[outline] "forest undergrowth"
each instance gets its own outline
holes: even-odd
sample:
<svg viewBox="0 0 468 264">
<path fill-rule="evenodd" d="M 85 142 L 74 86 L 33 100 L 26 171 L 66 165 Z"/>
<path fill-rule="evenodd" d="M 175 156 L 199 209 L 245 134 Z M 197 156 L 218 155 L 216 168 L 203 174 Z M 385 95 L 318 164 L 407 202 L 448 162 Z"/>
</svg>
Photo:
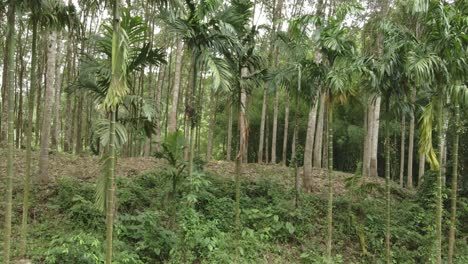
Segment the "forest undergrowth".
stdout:
<svg viewBox="0 0 468 264">
<path fill-rule="evenodd" d="M 282 166 L 246 164 L 241 185 L 241 229 L 237 229 L 234 223 L 235 192 L 234 165 L 228 162 L 211 162 L 206 164 L 199 160 L 191 180 L 182 175 L 175 190 L 171 176 L 171 168 L 167 163 L 155 158 L 121 158 L 117 171 L 117 218 L 115 224 L 115 263 L 326 263 L 323 257 L 325 249 L 327 201 L 325 188 L 318 188 L 311 193 L 300 193 L 300 204 L 295 208 L 292 170 Z M 54 179 L 47 187 L 43 187 L 33 194 L 30 213 L 31 233 L 28 243 L 30 258 L 34 263 L 104 263 L 105 215 L 95 207 L 96 174 L 99 170 L 99 158 L 79 157 L 62 154 L 54 155 L 50 157 L 54 168 Z M 384 263 L 385 204 L 384 187 L 382 180 L 364 180 L 358 175 L 337 172 L 336 180 L 337 195 L 334 206 L 334 243 L 333 247 L 334 263 Z M 392 252 L 395 263 L 426 263 L 434 259 L 433 253 L 435 230 L 435 219 L 433 206 L 435 177 L 429 171 L 426 182 L 418 191 L 408 191 L 394 185 L 392 189 Z M 458 239 L 456 263 L 466 263 L 468 252 L 466 241 L 468 226 L 461 224 L 458 235 L 463 239 Z M 13 226 L 18 226 L 21 210 L 21 177 L 17 177 L 14 191 Z M 468 201 L 462 198 L 459 202 L 459 223 L 468 223 Z M 314 178 L 318 187 L 326 176 L 318 173 Z M 19 230 L 13 229 L 14 241 L 18 240 Z M 19 250 L 13 246 L 13 253 Z"/>
</svg>

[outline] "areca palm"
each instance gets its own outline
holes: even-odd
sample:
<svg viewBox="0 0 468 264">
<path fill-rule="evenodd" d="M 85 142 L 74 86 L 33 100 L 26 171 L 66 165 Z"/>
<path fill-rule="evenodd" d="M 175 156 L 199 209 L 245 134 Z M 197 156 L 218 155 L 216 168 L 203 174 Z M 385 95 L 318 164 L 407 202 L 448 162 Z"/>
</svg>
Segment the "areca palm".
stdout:
<svg viewBox="0 0 468 264">
<path fill-rule="evenodd" d="M 198 123 L 199 116 L 195 104 L 196 89 L 201 65 L 206 65 L 213 75 L 213 85 L 215 89 L 221 86 L 229 86 L 229 80 L 231 76 L 228 65 L 216 55 L 225 51 L 234 46 L 236 34 L 235 30 L 241 26 L 243 14 L 239 12 L 236 4 L 226 5 L 223 1 L 217 0 L 205 0 L 199 1 L 187 0 L 181 16 L 179 16 L 173 11 L 168 10 L 163 14 L 162 19 L 167 27 L 174 33 L 183 38 L 186 46 L 191 54 L 191 61 L 190 65 L 192 74 L 190 84 L 189 102 L 187 106 L 186 113 L 190 122 L 189 143 L 189 158 L 188 167 L 189 177 L 192 175 L 193 167 L 194 130 Z"/>
<path fill-rule="evenodd" d="M 4 65 L 7 84 L 6 85 L 8 110 L 7 143 L 8 148 L 7 163 L 6 192 L 6 196 L 4 224 L 3 259 L 6 264 L 10 263 L 11 230 L 12 214 L 12 203 L 13 181 L 13 176 L 14 140 L 13 136 L 14 128 L 14 69 L 15 62 L 14 58 L 16 41 L 15 29 L 16 9 L 16 0 L 10 0 L 8 3 L 8 11 L 7 15 L 8 19 L 8 30 L 7 34 L 8 38 L 6 52 L 6 65 Z"/>
<path fill-rule="evenodd" d="M 409 75 L 418 86 L 424 84 L 430 96 L 430 103 L 426 106 L 420 121 L 421 130 L 420 143 L 420 152 L 425 155 L 433 170 L 437 171 L 436 192 L 436 227 L 437 238 L 436 249 L 437 263 L 442 263 L 442 214 L 443 210 L 442 201 L 442 172 L 443 156 L 442 151 L 446 132 L 443 123 L 443 114 L 446 110 L 446 104 L 451 84 L 462 83 L 466 74 L 467 63 L 464 54 L 466 54 L 466 40 L 463 36 L 467 33 L 462 12 L 467 4 L 459 1 L 453 4 L 436 1 L 429 1 L 424 5 L 415 5 L 419 1 L 414 1 L 414 5 L 407 12 L 418 13 L 421 17 L 424 32 L 412 50 L 407 53 L 406 62 Z M 436 154 L 432 145 L 432 125 L 435 121 L 438 135 L 438 153 Z M 453 254 L 453 248 L 449 256 L 450 261 Z"/>
<path fill-rule="evenodd" d="M 357 6 L 343 4 L 337 8 L 336 14 L 326 20 L 316 17 L 308 16 L 304 18 L 313 23 L 314 27 L 318 27 L 322 30 L 315 32 L 314 39 L 317 51 L 317 62 L 322 69 L 325 76 L 325 81 L 323 85 L 323 91 L 326 95 L 326 106 L 328 115 L 327 119 L 328 125 L 328 203 L 327 223 L 328 225 L 327 242 L 327 250 L 326 257 L 328 262 L 331 263 L 332 251 L 332 229 L 333 207 L 333 130 L 332 122 L 333 120 L 333 106 L 336 101 L 345 102 L 347 97 L 354 93 L 354 87 L 350 85 L 353 67 L 352 60 L 355 48 L 350 36 L 350 28 L 345 26 L 344 21 L 349 12 L 356 10 Z"/>
<path fill-rule="evenodd" d="M 78 25 L 79 23 L 76 17 L 74 6 L 70 5 L 62 8 L 57 16 L 51 16 L 54 14 L 48 10 L 51 6 L 46 4 L 44 1 L 22 1 L 22 8 L 31 11 L 29 20 L 32 26 L 31 62 L 30 77 L 30 84 L 28 106 L 28 125 L 26 131 L 26 167 L 23 188 L 23 207 L 21 233 L 20 248 L 20 256 L 26 256 L 26 242 L 28 223 L 29 197 L 30 193 L 31 169 L 32 130 L 33 126 L 34 105 L 37 82 L 37 50 L 38 26 L 45 24 L 60 17 L 68 27 L 69 32 L 74 30 L 73 25 Z"/>
</svg>

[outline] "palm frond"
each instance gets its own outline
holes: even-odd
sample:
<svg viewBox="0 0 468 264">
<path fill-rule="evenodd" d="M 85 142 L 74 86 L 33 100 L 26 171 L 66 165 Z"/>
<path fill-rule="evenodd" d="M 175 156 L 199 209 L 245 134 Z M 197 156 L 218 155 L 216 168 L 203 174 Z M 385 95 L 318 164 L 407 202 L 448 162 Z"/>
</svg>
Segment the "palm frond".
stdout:
<svg viewBox="0 0 468 264">
<path fill-rule="evenodd" d="M 426 159 L 430 165 L 432 170 L 438 170 L 440 166 L 439 162 L 435 153 L 432 142 L 433 125 L 435 113 L 434 107 L 435 103 L 434 100 L 425 106 L 422 114 L 419 121 L 420 127 L 419 153 L 426 156 Z"/>
</svg>

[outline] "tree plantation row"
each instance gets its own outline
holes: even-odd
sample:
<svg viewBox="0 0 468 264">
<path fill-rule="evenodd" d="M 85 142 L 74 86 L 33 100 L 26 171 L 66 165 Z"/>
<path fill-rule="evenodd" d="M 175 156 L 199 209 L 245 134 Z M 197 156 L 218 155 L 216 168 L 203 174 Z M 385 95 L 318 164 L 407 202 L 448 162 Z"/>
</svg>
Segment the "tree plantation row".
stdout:
<svg viewBox="0 0 468 264">
<path fill-rule="evenodd" d="M 214 161 L 235 161 L 234 200 L 232 219 L 236 234 L 244 233 L 242 215 L 249 211 L 242 207 L 245 166 L 255 163 L 288 168 L 294 183 L 292 200 L 295 208 L 301 208 L 303 195 L 312 194 L 316 188 L 317 171 L 326 173 L 326 189 L 321 190 L 326 200 L 326 231 L 321 239 L 324 245 L 323 260 L 327 263 L 336 263 L 334 231 L 335 207 L 334 195 L 335 171 L 351 172 L 360 180 L 383 178 L 384 223 L 381 234 L 383 259 L 376 263 L 397 263 L 392 247 L 400 237 L 392 233 L 393 187 L 418 197 L 432 195 L 431 208 L 434 220 L 431 226 L 430 258 L 424 258 L 423 263 L 457 263 L 457 243 L 466 243 L 466 233 L 460 234 L 466 223 L 458 219 L 458 204 L 467 205 L 462 196 L 468 194 L 468 181 L 461 176 L 467 174 L 468 156 L 467 115 L 468 111 L 467 60 L 468 2 L 463 0 L 364 0 L 358 1 L 320 0 L 5 0 L 0 2 L 1 91 L 0 145 L 3 151 L 0 161 L 6 164 L 0 189 L 4 191 L 3 264 L 31 256 L 29 245 L 32 195 L 56 183 L 51 174 L 51 158 L 64 152 L 76 157 L 100 156 L 102 169 L 96 180 L 95 205 L 104 216 L 103 242 L 105 263 L 131 263 L 113 259 L 116 233 L 115 228 L 119 214 L 116 166 L 123 159 L 131 157 L 154 157 L 168 161 L 171 185 L 169 197 L 176 201 L 179 193 L 183 191 L 190 209 L 196 208 L 203 163 Z M 20 177 L 16 156 L 24 152 L 24 177 Z M 21 180 L 21 192 L 14 191 L 17 178 Z M 434 182 L 434 188 L 423 189 L 424 182 Z M 35 152 L 39 157 L 37 170 L 33 163 Z M 15 201 L 20 201 L 21 213 L 16 213 Z M 169 212 L 169 219 L 177 219 L 175 210 Z M 283 226 L 294 234 L 292 223 Z M 170 228 L 179 227 L 170 220 Z M 15 227 L 20 231 L 15 239 Z"/>
</svg>

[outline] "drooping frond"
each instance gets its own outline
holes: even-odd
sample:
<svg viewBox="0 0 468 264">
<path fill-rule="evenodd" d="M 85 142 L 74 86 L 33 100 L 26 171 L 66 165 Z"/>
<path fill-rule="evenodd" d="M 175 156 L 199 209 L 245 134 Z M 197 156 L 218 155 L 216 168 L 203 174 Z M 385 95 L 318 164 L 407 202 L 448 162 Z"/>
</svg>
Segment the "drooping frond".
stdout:
<svg viewBox="0 0 468 264">
<path fill-rule="evenodd" d="M 419 121 L 420 127 L 419 153 L 425 155 L 428 162 L 430 164 L 431 170 L 438 170 L 440 166 L 435 152 L 433 146 L 432 142 L 433 124 L 435 116 L 435 111 L 434 107 L 435 103 L 434 100 L 424 107 L 422 114 Z"/>
</svg>

